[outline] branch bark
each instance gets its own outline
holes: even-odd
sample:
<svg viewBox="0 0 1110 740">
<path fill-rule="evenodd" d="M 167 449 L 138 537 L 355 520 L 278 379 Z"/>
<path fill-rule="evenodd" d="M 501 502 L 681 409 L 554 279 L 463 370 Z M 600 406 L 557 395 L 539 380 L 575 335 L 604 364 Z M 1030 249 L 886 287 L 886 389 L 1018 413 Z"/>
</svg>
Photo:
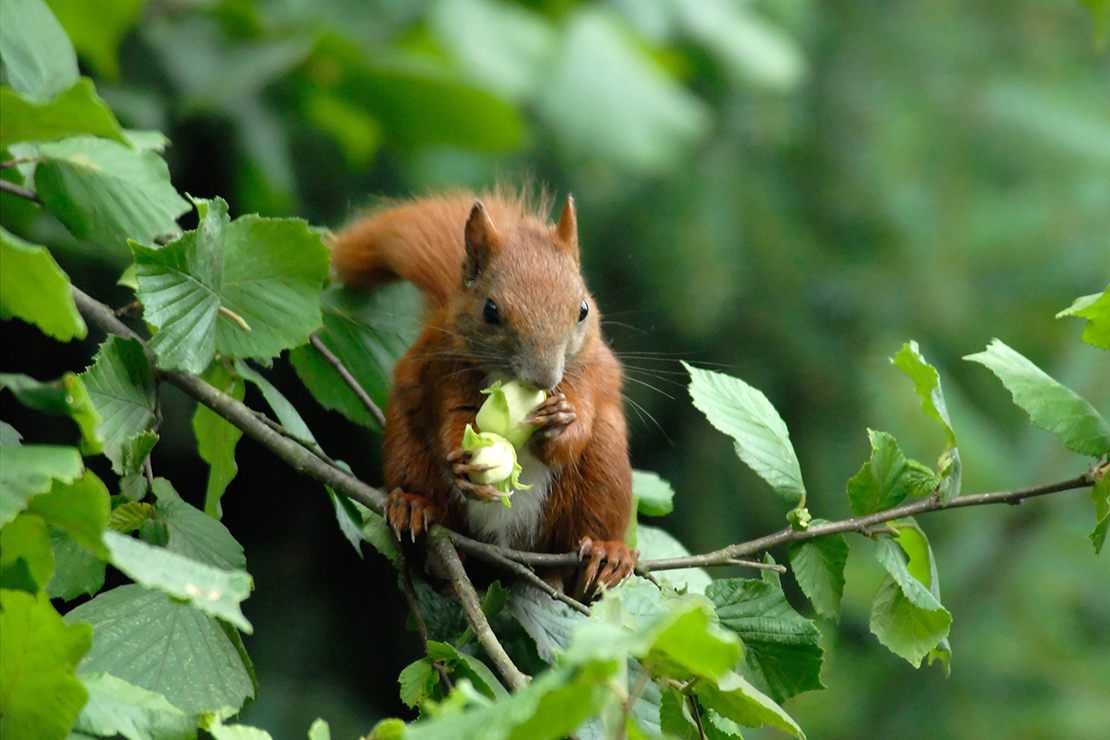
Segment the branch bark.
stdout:
<svg viewBox="0 0 1110 740">
<path fill-rule="evenodd" d="M 366 409 L 374 418 L 383 430 L 386 422 L 383 412 L 371 398 L 338 357 L 337 358 L 314 332 L 310 337 L 310 343 L 338 373 L 342 379 L 355 394 Z"/>
</svg>

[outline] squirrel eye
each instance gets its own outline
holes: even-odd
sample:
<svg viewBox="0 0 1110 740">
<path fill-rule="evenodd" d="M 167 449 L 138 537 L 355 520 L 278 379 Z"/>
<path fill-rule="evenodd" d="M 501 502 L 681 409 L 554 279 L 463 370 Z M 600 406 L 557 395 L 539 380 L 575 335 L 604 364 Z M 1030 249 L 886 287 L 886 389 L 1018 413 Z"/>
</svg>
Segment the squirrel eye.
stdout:
<svg viewBox="0 0 1110 740">
<path fill-rule="evenodd" d="M 579 316 L 578 321 L 579 325 L 584 322 L 589 312 L 589 306 L 584 298 L 581 303 Z"/>
<path fill-rule="evenodd" d="M 484 306 L 483 315 L 484 321 L 488 324 L 498 326 L 501 324 L 501 319 L 497 305 L 492 299 L 487 299 Z"/>
</svg>

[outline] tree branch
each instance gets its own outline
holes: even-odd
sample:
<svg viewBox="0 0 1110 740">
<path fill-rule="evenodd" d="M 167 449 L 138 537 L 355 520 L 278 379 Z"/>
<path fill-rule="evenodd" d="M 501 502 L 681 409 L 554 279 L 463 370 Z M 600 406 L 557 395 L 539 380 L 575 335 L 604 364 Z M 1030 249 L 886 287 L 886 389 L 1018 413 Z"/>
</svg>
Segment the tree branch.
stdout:
<svg viewBox="0 0 1110 740">
<path fill-rule="evenodd" d="M 515 666 L 494 634 L 481 608 L 480 601 L 474 588 L 467 575 L 452 541 L 451 532 L 439 525 L 434 525 L 429 532 L 428 540 L 429 546 L 445 568 L 477 639 L 484 649 L 496 668 L 512 689 L 520 689 L 527 685 L 528 678 Z"/>
<path fill-rule="evenodd" d="M 338 373 L 342 379 L 355 394 L 366 409 L 374 418 L 383 430 L 385 426 L 385 417 L 382 411 L 366 392 L 338 357 L 334 355 L 318 336 L 314 332 L 310 337 L 310 343 Z"/>
<path fill-rule="evenodd" d="M 6 180 L 0 179 L 0 192 L 7 192 L 18 197 L 28 200 L 35 203 L 41 204 L 42 202 L 37 193 L 29 189 Z"/>
</svg>

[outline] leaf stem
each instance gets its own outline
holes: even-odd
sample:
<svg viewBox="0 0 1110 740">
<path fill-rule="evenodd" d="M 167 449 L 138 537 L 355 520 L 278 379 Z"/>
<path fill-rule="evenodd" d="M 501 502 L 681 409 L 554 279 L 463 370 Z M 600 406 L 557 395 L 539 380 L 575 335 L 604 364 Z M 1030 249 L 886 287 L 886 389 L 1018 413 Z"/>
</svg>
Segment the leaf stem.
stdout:
<svg viewBox="0 0 1110 740">
<path fill-rule="evenodd" d="M 374 418 L 383 430 L 386 422 L 383 412 L 371 398 L 341 361 L 319 338 L 316 334 L 312 333 L 309 338 L 312 345 L 336 371 L 342 379 L 355 394 L 366 409 Z"/>
</svg>

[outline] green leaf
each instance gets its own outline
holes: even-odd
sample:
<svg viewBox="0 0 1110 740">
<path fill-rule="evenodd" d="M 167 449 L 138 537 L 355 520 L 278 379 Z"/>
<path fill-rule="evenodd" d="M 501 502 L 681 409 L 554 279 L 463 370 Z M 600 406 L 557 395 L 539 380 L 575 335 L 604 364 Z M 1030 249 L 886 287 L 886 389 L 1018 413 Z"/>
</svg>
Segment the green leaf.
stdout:
<svg viewBox="0 0 1110 740">
<path fill-rule="evenodd" d="M 1069 449 L 1087 456 L 1100 457 L 1110 452 L 1110 426 L 1091 404 L 1052 378 L 1023 356 L 995 338 L 985 351 L 964 357 L 964 359 L 983 364 L 996 374 L 1011 393 L 1015 404 L 1028 413 L 1034 426 L 1057 435 Z"/>
<path fill-rule="evenodd" d="M 46 334 L 60 341 L 68 341 L 74 338 L 83 339 L 87 334 L 87 327 L 77 308 L 72 295 L 70 280 L 45 247 L 28 243 L 0 226 L 0 319 L 16 317 L 36 325 Z"/>
<path fill-rule="evenodd" d="M 882 539 L 876 551 L 876 556 L 897 583 L 912 604 L 928 611 L 933 611 L 943 608 L 939 600 L 930 590 L 930 582 L 922 580 L 916 576 L 923 575 L 920 569 L 917 574 L 911 573 L 905 552 L 894 539 Z M 925 576 L 929 576 L 926 564 Z"/>
<path fill-rule="evenodd" d="M 48 141 L 84 134 L 116 140 L 125 144 L 129 142 L 110 108 L 96 93 L 94 84 L 87 78 L 81 78 L 72 86 L 47 103 L 39 103 L 33 98 L 6 87 L 0 88 L 0 102 L 3 112 L 0 122 L 0 149 L 6 149 L 10 144 L 25 141 Z"/>
<path fill-rule="evenodd" d="M 920 666 L 921 660 L 941 644 L 948 633 L 952 615 L 942 607 L 932 610 L 924 609 L 911 602 L 893 576 L 889 574 L 880 587 L 874 601 L 869 626 L 881 643 L 916 667 Z"/>
<path fill-rule="evenodd" d="M 138 501 L 144 498 L 148 492 L 149 484 L 145 468 L 145 462 L 159 440 L 159 436 L 151 431 L 137 433 L 128 438 L 122 449 L 121 461 L 122 473 L 120 480 L 120 494 L 132 501 Z"/>
<path fill-rule="evenodd" d="M 379 408 L 385 409 L 391 391 L 393 366 L 418 336 L 421 330 L 422 299 L 415 286 L 401 282 L 370 293 L 348 290 L 333 285 L 320 296 L 324 327 L 318 334 L 319 338 L 343 363 Z M 372 429 L 378 429 L 378 424 L 335 370 L 310 344 L 292 350 L 290 359 L 300 378 L 319 403 L 326 408 L 338 411 L 352 421 Z"/>
<path fill-rule="evenodd" d="M 83 382 L 76 374 L 69 372 L 58 380 L 44 383 L 22 374 L 0 374 L 0 388 L 9 388 L 24 406 L 45 412 L 70 416 L 77 424 L 82 434 L 81 447 L 84 454 L 90 455 L 100 453 L 103 446 L 103 439 L 98 428 L 101 420 Z"/>
<path fill-rule="evenodd" d="M 115 0 L 109 3 L 90 3 L 83 0 L 47 0 L 79 54 L 88 59 L 99 74 L 113 80 L 118 77 L 119 69 L 117 50 L 123 37 L 136 23 L 147 0 Z"/>
<path fill-rule="evenodd" d="M 168 168 L 159 155 L 149 151 L 136 151 L 127 145 L 105 139 L 80 136 L 40 145 L 39 150 L 42 159 L 35 170 L 35 184 L 39 197 L 75 237 L 107 247 L 124 247 L 129 239 L 150 243 L 158 237 L 179 232 L 175 219 L 189 209 L 170 182 Z"/>
<path fill-rule="evenodd" d="M 105 671 L 132 684 L 164 695 L 171 704 L 188 713 L 215 711 L 225 707 L 239 708 L 253 692 L 251 679 L 235 646 L 215 618 L 163 593 L 145 589 L 138 585 L 125 585 L 103 593 L 66 614 L 66 622 L 87 622 L 94 626 L 94 646 L 79 666 L 83 674 Z"/>
<path fill-rule="evenodd" d="M 776 493 L 794 505 L 804 502 L 805 490 L 797 457 L 789 438 L 789 433 L 782 419 L 763 393 L 736 378 L 711 371 L 698 369 L 683 363 L 691 376 L 690 392 L 695 406 L 704 413 L 714 427 L 734 438 L 737 453 L 743 461 L 772 486 Z"/>
<path fill-rule="evenodd" d="M 1080 0 L 1088 9 L 1092 17 L 1094 28 L 1094 38 L 1096 47 L 1101 48 L 1105 46 L 1107 37 L 1110 30 L 1110 0 Z"/>
<path fill-rule="evenodd" d="M 926 466 L 916 461 L 907 459 L 892 436 L 884 432 L 878 432 L 868 429 L 872 450 L 871 458 L 856 476 L 848 481 L 847 490 L 853 513 L 860 516 L 886 510 L 898 505 L 908 495 L 919 497 L 930 495 L 940 484 L 942 479 Z"/>
<path fill-rule="evenodd" d="M 803 541 L 792 542 L 789 547 L 789 557 L 792 569 L 801 589 L 810 600 L 819 616 L 839 622 L 840 617 L 840 604 L 845 583 L 844 571 L 849 551 L 848 543 L 842 534 L 834 534 Z M 821 518 L 811 521 L 811 526 L 826 523 Z"/>
<path fill-rule="evenodd" d="M 164 247 L 155 249 L 131 242 L 138 263 L 139 299 L 143 301 L 145 320 L 159 329 L 149 344 L 159 356 L 159 367 L 183 369 L 198 373 L 206 369 L 217 351 L 228 357 L 270 357 L 306 342 L 309 334 L 321 325 L 318 295 L 328 270 L 328 253 L 318 234 L 310 231 L 300 219 L 265 219 L 252 215 L 229 221 L 225 201 L 196 199 L 200 222 L 197 229 Z"/>
<path fill-rule="evenodd" d="M 104 439 L 104 453 L 112 462 L 113 468 L 118 474 L 131 473 L 142 461 L 132 446 L 131 437 L 149 431 L 156 422 L 155 410 L 157 401 L 154 375 L 140 341 L 110 335 L 100 347 L 92 365 L 80 375 L 102 420 L 99 430 Z M 127 452 L 131 465 L 125 468 L 125 456 Z M 146 436 L 142 447 L 149 454 L 146 444 L 150 440 Z"/>
<path fill-rule="evenodd" d="M 48 527 L 41 517 L 27 513 L 22 513 L 0 529 L 0 588 L 22 590 L 35 593 L 44 587 L 49 581 L 55 568 L 55 564 Z"/>
<path fill-rule="evenodd" d="M 14 427 L 6 422 L 0 421 L 0 446 L 21 446 L 22 436 Z"/>
<path fill-rule="evenodd" d="M 42 517 L 48 525 L 64 531 L 77 543 L 100 557 L 107 557 L 107 551 L 101 539 L 111 512 L 110 497 L 106 487 L 100 479 L 90 471 L 85 471 L 83 476 L 69 483 L 59 480 L 54 482 L 49 492 L 35 496 L 28 505 L 28 511 Z"/>
<path fill-rule="evenodd" d="M 235 459 L 235 449 L 243 431 L 223 418 L 203 404 L 198 404 L 192 420 L 192 426 L 198 445 L 198 454 L 210 467 L 205 495 L 204 512 L 217 520 L 221 518 L 221 500 L 228 486 L 237 474 L 238 468 Z M 205 375 L 204 379 L 219 390 L 241 402 L 245 396 L 245 383 L 226 369 L 222 363 L 215 363 Z"/>
<path fill-rule="evenodd" d="M 186 557 L 171 551 L 113 531 L 106 531 L 104 537 L 113 565 L 141 585 L 163 591 L 171 596 L 184 601 L 211 615 L 222 618 L 249 634 L 253 629 L 240 610 L 240 602 L 250 596 L 251 577 L 243 571 L 221 569 Z"/>
<path fill-rule="evenodd" d="M 638 528 L 637 539 L 642 561 L 690 556 L 689 550 L 671 534 L 660 528 L 641 524 Z M 690 592 L 702 593 L 712 579 L 703 568 L 683 568 L 658 572 L 655 577 L 663 579 L 678 589 L 685 587 Z"/>
<path fill-rule="evenodd" d="M 735 667 L 742 654 L 740 642 L 734 634 L 721 629 L 711 618 L 710 604 L 698 604 L 703 599 L 697 595 L 691 598 L 684 610 L 673 610 L 661 616 L 660 621 L 667 626 L 655 637 L 647 656 L 636 655 L 650 664 L 660 666 L 672 676 L 674 668 L 689 674 L 715 679 L 725 675 Z"/>
<path fill-rule="evenodd" d="M 223 725 L 218 719 L 206 728 L 215 740 L 272 740 L 271 735 L 267 732 L 258 728 L 244 725 Z"/>
<path fill-rule="evenodd" d="M 916 341 L 909 341 L 891 361 L 913 380 L 916 392 L 922 399 L 922 407 L 926 414 L 942 425 L 950 449 L 957 446 L 956 438 L 952 428 L 943 395 L 939 374 L 936 369 L 927 363 L 921 354 Z"/>
<path fill-rule="evenodd" d="M 638 511 L 643 514 L 653 516 L 661 516 L 670 513 L 673 509 L 673 503 L 674 491 L 670 483 L 654 472 L 638 470 L 633 470 L 633 494 L 638 500 Z"/>
<path fill-rule="evenodd" d="M 0 527 L 11 521 L 25 508 L 32 497 L 50 490 L 54 480 L 71 483 L 81 475 L 84 469 L 82 458 L 78 450 L 71 447 L 37 445 L 0 446 Z"/>
<path fill-rule="evenodd" d="M 554 661 L 556 653 L 565 651 L 570 643 L 571 635 L 586 622 L 586 617 L 560 602 L 553 602 L 550 597 L 532 588 L 514 588 L 511 592 L 508 609 L 534 641 L 540 658 L 548 662 Z"/>
<path fill-rule="evenodd" d="M 63 28 L 43 0 L 5 0 L 0 6 L 0 54 L 3 58 L 7 82 L 14 89 L 40 100 L 49 99 L 69 88 L 79 77 L 76 56 L 72 45 Z"/>
<path fill-rule="evenodd" d="M 806 737 L 795 721 L 780 707 L 738 674 L 731 672 L 717 681 L 698 681 L 694 687 L 694 692 L 704 706 L 717 711 L 723 716 L 745 726 L 758 728 L 765 724 L 778 728 L 801 738 Z"/>
<path fill-rule="evenodd" d="M 779 702 L 804 691 L 825 688 L 819 679 L 823 652 L 818 643 L 820 633 L 812 622 L 802 617 L 790 606 L 778 584 L 764 580 L 727 579 L 714 581 L 706 590 L 706 594 L 714 603 L 722 625 L 738 634 L 745 647 L 745 672 L 756 685 L 764 688 Z"/>
<path fill-rule="evenodd" d="M 243 548 L 222 523 L 181 499 L 165 497 L 158 500 L 153 509 L 153 520 L 165 525 L 167 533 L 166 550 L 223 570 L 243 570 L 247 566 Z"/>
<path fill-rule="evenodd" d="M 82 709 L 74 725 L 74 730 L 107 737 L 121 735 L 130 740 L 194 740 L 200 716 L 187 714 L 171 704 L 164 695 L 139 687 L 105 672 L 81 674 L 80 680 L 88 693 L 88 701 Z"/>
<path fill-rule="evenodd" d="M 91 630 L 85 625 L 67 626 L 51 605 L 47 596 L 41 592 L 36 596 L 22 591 L 0 590 L 0 714 L 3 718 L 4 737 L 13 739 L 60 740 L 65 739 L 88 695 L 75 676 L 76 665 L 90 647 Z"/>
<path fill-rule="evenodd" d="M 708 132 L 711 120 L 709 112 L 702 101 L 660 69 L 652 58 L 629 42 L 629 36 L 602 10 L 582 5 L 567 18 L 565 50 L 558 55 L 556 68 L 544 85 L 537 110 L 566 147 L 574 153 L 636 171 L 663 170 L 677 163 L 692 144 Z"/>
<path fill-rule="evenodd" d="M 145 522 L 151 518 L 153 506 L 147 503 L 126 502 L 116 507 L 112 512 L 108 522 L 108 527 L 114 531 L 126 534 L 140 529 Z"/>
<path fill-rule="evenodd" d="M 485 664 L 473 656 L 460 652 L 453 646 L 448 643 L 433 641 L 428 641 L 427 646 L 428 656 L 431 660 L 447 663 L 453 679 L 456 683 L 464 678 L 470 681 L 477 690 L 491 699 L 506 699 L 509 695 L 505 688 Z M 438 685 L 438 672 L 433 677 L 434 682 Z M 483 603 L 483 610 L 490 616 L 489 612 Z"/>
<path fill-rule="evenodd" d="M 439 676 L 432 664 L 432 658 L 425 657 L 405 667 L 400 674 L 398 680 L 400 687 L 400 697 L 403 703 L 410 707 L 414 707 L 429 698 L 436 698 L 436 690 L 439 684 Z"/>
<path fill-rule="evenodd" d="M 1076 316 L 1086 318 L 1088 322 L 1080 339 L 1087 343 L 1105 349 L 1110 349 L 1110 287 L 1102 293 L 1086 296 L 1076 299 L 1072 306 L 1056 314 L 1057 319 L 1064 316 Z M 1106 3 L 1106 8 L 1110 10 L 1110 3 Z M 1110 18 L 1110 12 L 1107 12 L 1107 18 Z"/>
<path fill-rule="evenodd" d="M 1110 523 L 1110 475 L 1105 475 L 1092 487 L 1091 496 L 1095 508 L 1096 526 L 1089 536 L 1097 554 L 1100 554 L 1107 537 L 1108 523 Z"/>
<path fill-rule="evenodd" d="M 45 590 L 50 597 L 66 600 L 71 600 L 83 595 L 94 595 L 103 587 L 107 563 L 78 544 L 62 530 L 50 529 L 55 566 L 54 573 Z"/>
</svg>

